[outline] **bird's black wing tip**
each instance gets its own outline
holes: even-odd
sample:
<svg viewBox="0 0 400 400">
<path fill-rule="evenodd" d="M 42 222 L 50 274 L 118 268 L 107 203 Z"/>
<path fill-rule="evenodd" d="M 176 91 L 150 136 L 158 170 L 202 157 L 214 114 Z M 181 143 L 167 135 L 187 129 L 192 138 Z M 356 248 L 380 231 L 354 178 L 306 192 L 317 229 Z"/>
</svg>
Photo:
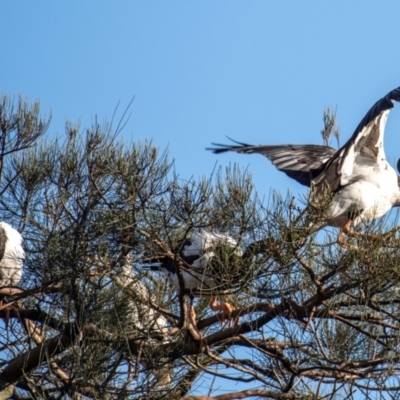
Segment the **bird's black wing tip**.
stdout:
<svg viewBox="0 0 400 400">
<path fill-rule="evenodd" d="M 212 145 L 217 147 L 207 147 L 206 150 L 210 151 L 215 154 L 218 154 L 223 153 L 229 151 L 237 151 L 245 147 L 251 147 L 251 145 L 241 142 L 235 140 L 227 136 L 226 135 L 227 139 L 228 139 L 234 143 L 236 143 L 236 145 L 232 145 L 216 143 L 211 143 Z"/>
<path fill-rule="evenodd" d="M 217 154 L 225 152 L 232 150 L 232 147 L 234 146 L 226 145 L 227 144 L 213 143 L 212 141 L 211 145 L 217 147 L 206 147 L 205 149 L 208 151 L 212 151 L 212 153 Z"/>
<path fill-rule="evenodd" d="M 398 102 L 400 101 L 400 86 L 394 89 L 390 92 L 389 91 L 388 97 L 389 95 L 390 99 Z"/>
</svg>

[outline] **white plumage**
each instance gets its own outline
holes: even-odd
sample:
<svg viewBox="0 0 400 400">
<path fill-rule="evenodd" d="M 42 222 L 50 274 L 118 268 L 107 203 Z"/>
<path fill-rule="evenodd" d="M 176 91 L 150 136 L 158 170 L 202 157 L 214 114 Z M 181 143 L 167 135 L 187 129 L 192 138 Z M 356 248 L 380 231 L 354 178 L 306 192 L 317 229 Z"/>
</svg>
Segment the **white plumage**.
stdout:
<svg viewBox="0 0 400 400">
<path fill-rule="evenodd" d="M 335 194 L 327 216 L 327 224 L 344 228 L 351 219 L 354 225 L 364 220 L 368 220 L 381 217 L 392 207 L 398 205 L 400 198 L 400 192 L 398 182 L 398 177 L 395 171 L 386 160 L 383 144 L 384 129 L 389 112 L 388 110 L 381 113 L 364 127 L 355 137 L 353 141 L 344 146 L 340 152 L 340 156 L 343 160 L 339 168 L 340 182 L 340 188 Z"/>
<path fill-rule="evenodd" d="M 179 257 L 180 261 L 166 257 L 157 260 L 162 264 L 156 267 L 149 267 L 153 270 L 161 270 L 172 284 L 179 290 L 183 289 L 179 282 L 178 272 L 180 268 L 184 284 L 184 289 L 189 291 L 191 302 L 189 314 L 189 321 L 201 337 L 201 333 L 197 329 L 193 304 L 193 297 L 210 297 L 210 308 L 214 311 L 221 311 L 220 317 L 221 321 L 229 320 L 230 325 L 232 319 L 231 315 L 235 308 L 229 304 L 224 302 L 217 304 L 217 295 L 229 294 L 239 282 L 243 282 L 243 277 L 248 271 L 241 270 L 241 264 L 234 261 L 242 256 L 242 251 L 235 240 L 227 235 L 208 231 L 203 229 L 195 232 L 189 237 L 181 241 L 175 250 L 175 254 Z"/>
<path fill-rule="evenodd" d="M 168 321 L 163 315 L 152 308 L 149 303 L 155 299 L 143 283 L 139 281 L 132 270 L 131 259 L 131 255 L 126 256 L 121 269 L 121 273 L 114 279 L 120 287 L 127 290 L 126 296 L 133 296 L 127 302 L 125 310 L 125 315 L 120 316 L 120 321 L 125 325 L 123 328 L 126 334 L 132 334 L 140 336 L 149 336 L 147 340 L 152 341 L 154 336 L 162 336 L 161 341 L 166 342 L 170 341 L 167 335 L 169 328 Z M 145 368 L 151 370 L 156 380 L 156 384 L 161 387 L 168 385 L 171 381 L 171 366 L 165 362 L 163 358 L 157 357 L 152 361 L 148 359 L 146 354 L 142 354 L 141 358 L 136 359 L 136 363 L 141 363 Z M 155 341 L 160 340 L 158 337 Z"/>
<path fill-rule="evenodd" d="M 290 145 L 254 146 L 238 142 L 235 146 L 215 144 L 217 148 L 209 148 L 216 154 L 228 151 L 235 151 L 239 153 L 259 153 L 270 159 L 277 168 L 302 184 L 313 188 L 317 198 L 327 191 L 333 196 L 325 218 L 318 226 L 329 225 L 340 227 L 345 234 L 360 237 L 368 237 L 357 233 L 350 231 L 350 225 L 380 217 L 393 207 L 400 206 L 400 180 L 395 171 L 386 160 L 383 144 L 384 131 L 388 115 L 395 101 L 400 101 L 400 87 L 393 90 L 374 104 L 364 117 L 349 140 L 337 151 L 327 146 L 305 145 Z M 344 244 L 339 235 L 339 244 Z M 378 239 L 369 235 L 370 239 Z"/>
<path fill-rule="evenodd" d="M 5 222 L 0 222 L 0 254 L 1 258 L 0 265 L 0 287 L 14 286 L 18 284 L 22 276 L 23 268 L 23 261 L 25 258 L 25 253 L 22 246 L 23 239 L 18 231 Z"/>
<path fill-rule="evenodd" d="M 216 251 L 222 246 L 226 246 L 234 254 L 238 256 L 242 256 L 242 251 L 238 246 L 236 241 L 228 235 L 202 230 L 195 232 L 187 239 L 182 243 L 179 254 L 182 259 L 189 267 L 183 269 L 182 274 L 185 284 L 185 288 L 195 293 L 196 295 L 204 297 L 210 297 L 217 292 L 224 292 L 221 288 L 224 277 L 217 274 L 214 268 L 208 268 L 213 259 L 216 255 Z M 169 262 L 163 262 L 161 269 L 165 275 L 178 290 L 180 288 L 176 264 Z M 226 266 L 219 272 L 222 274 L 226 273 L 230 266 Z"/>
<path fill-rule="evenodd" d="M 126 319 L 132 326 L 133 330 L 137 331 L 139 334 L 149 332 L 164 334 L 168 332 L 168 320 L 162 315 L 149 306 L 149 300 L 155 301 L 154 300 L 146 287 L 134 277 L 131 264 L 125 263 L 122 268 L 121 273 L 121 279 L 119 279 L 120 285 L 129 289 L 129 293 L 134 293 L 135 297 L 128 301 Z"/>
<path fill-rule="evenodd" d="M 384 167 L 374 168 L 365 164 L 357 163 L 358 159 L 354 164 L 352 175 L 345 178 L 346 185 L 341 190 L 336 193 L 328 210 L 327 217 L 327 224 L 343 228 L 352 220 L 354 226 L 364 220 L 370 220 L 378 218 L 382 216 L 399 202 L 400 198 L 397 175 L 394 169 L 386 162 Z"/>
</svg>

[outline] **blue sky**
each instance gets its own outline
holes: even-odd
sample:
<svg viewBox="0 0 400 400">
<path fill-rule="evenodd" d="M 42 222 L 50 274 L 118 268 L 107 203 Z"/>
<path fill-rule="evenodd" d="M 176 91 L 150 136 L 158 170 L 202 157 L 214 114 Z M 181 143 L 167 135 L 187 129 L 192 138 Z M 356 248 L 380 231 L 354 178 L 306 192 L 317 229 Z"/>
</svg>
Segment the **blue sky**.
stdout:
<svg viewBox="0 0 400 400">
<path fill-rule="evenodd" d="M 82 126 L 88 125 L 94 117 L 110 118 L 119 101 L 121 112 L 133 97 L 132 114 L 124 133 L 127 138 L 135 140 L 150 139 L 163 150 L 168 145 L 170 157 L 175 159 L 176 170 L 183 178 L 209 176 L 217 161 L 224 166 L 234 161 L 251 170 L 259 192 L 268 195 L 271 187 L 284 192 L 289 187 L 294 193 L 305 192 L 299 185 L 277 171 L 264 157 L 227 154 L 216 156 L 203 150 L 212 142 L 226 142 L 225 136 L 255 144 L 284 143 L 321 143 L 322 114 L 325 106 L 337 107 L 337 116 L 342 132 L 342 144 L 349 137 L 368 108 L 379 98 L 400 84 L 400 55 L 397 44 L 400 3 L 386 0 L 384 8 L 380 3 L 354 0 L 350 2 L 308 1 L 190 1 L 83 1 L 55 2 L 38 0 L 34 2 L 3 2 L 0 15 L 0 31 L 2 55 L 0 65 L 0 92 L 26 96 L 32 100 L 40 99 L 44 113 L 54 115 L 49 133 L 64 132 L 64 120 L 82 121 Z M 400 153 L 400 113 L 396 110 L 390 115 L 386 145 L 389 160 L 394 164 Z"/>
<path fill-rule="evenodd" d="M 298 184 L 279 172 L 263 157 L 228 154 L 217 156 L 203 150 L 213 142 L 226 142 L 226 136 L 253 144 L 321 143 L 322 114 L 325 106 L 336 108 L 343 144 L 372 104 L 390 90 L 400 85 L 399 17 L 400 3 L 396 0 L 381 2 L 360 0 L 344 1 L 151 1 L 105 1 L 101 0 L 60 2 L 36 0 L 2 2 L 0 14 L 1 59 L 0 66 L 0 93 L 25 96 L 32 100 L 41 100 L 43 114 L 53 113 L 49 134 L 63 133 L 65 120 L 81 121 L 84 128 L 97 116 L 101 120 L 111 117 L 116 105 L 120 101 L 120 113 L 133 97 L 132 114 L 123 134 L 129 140 L 152 139 L 154 144 L 163 149 L 168 146 L 170 158 L 175 160 L 175 168 L 182 178 L 209 176 L 216 164 L 225 166 L 236 162 L 253 173 L 254 181 L 261 195 L 268 195 L 273 188 L 285 193 L 288 188 L 295 194 L 306 192 Z M 389 161 L 394 165 L 400 155 L 400 109 L 399 104 L 389 118 L 385 147 Z"/>
</svg>

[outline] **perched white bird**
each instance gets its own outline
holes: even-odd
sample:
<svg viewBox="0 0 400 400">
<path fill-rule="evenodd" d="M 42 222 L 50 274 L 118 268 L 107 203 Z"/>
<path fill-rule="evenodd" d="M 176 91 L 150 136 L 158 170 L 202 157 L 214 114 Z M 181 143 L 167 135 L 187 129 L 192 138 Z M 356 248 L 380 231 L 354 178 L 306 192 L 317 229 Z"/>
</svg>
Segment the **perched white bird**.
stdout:
<svg viewBox="0 0 400 400">
<path fill-rule="evenodd" d="M 329 146 L 305 145 L 276 145 L 254 146 L 237 142 L 237 145 L 228 145 L 214 144 L 215 148 L 207 148 L 217 154 L 228 151 L 232 151 L 249 154 L 258 153 L 267 157 L 277 168 L 302 184 L 314 188 L 317 198 L 328 191 L 332 196 L 324 224 L 342 228 L 338 240 L 340 244 L 345 245 L 341 237 L 342 232 L 350 236 L 376 238 L 371 235 L 364 235 L 350 230 L 351 224 L 356 224 L 364 220 L 370 220 L 383 216 L 390 208 L 400 206 L 400 178 L 386 160 L 383 144 L 384 131 L 388 115 L 395 101 L 400 101 L 400 87 L 390 92 L 384 97 L 374 104 L 362 120 L 349 140 L 337 151 Z"/>
<path fill-rule="evenodd" d="M 158 334 L 166 334 L 168 331 L 168 321 L 164 316 L 150 307 L 149 302 L 153 298 L 144 284 L 143 284 L 135 277 L 130 264 L 125 263 L 122 268 L 121 273 L 118 280 L 119 286 L 126 288 L 130 291 L 126 294 L 133 293 L 134 297 L 130 299 L 127 305 L 127 312 L 126 319 L 131 325 L 131 331 L 135 331 L 139 334 L 149 334 L 153 333 Z"/>
<path fill-rule="evenodd" d="M 5 222 L 0 222 L 0 288 L 8 287 L 17 285 L 22 276 L 23 268 L 23 261 L 25 258 L 25 253 L 22 246 L 23 239 L 18 231 Z M 18 309 L 11 305 L 3 305 L 4 301 L 4 297 L 0 295 L 0 309 L 5 311 L 5 322 L 7 328 L 10 311 L 14 311 L 19 316 Z"/>
<path fill-rule="evenodd" d="M 23 261 L 25 258 L 25 253 L 22 246 L 23 239 L 18 231 L 5 222 L 0 222 L 0 287 L 15 286 L 20 280 L 22 276 L 23 266 Z"/>
<path fill-rule="evenodd" d="M 131 334 L 148 337 L 148 340 L 160 340 L 166 343 L 169 339 L 166 335 L 169 329 L 169 324 L 165 317 L 150 306 L 150 300 L 154 300 L 145 285 L 135 277 L 132 267 L 132 261 L 129 254 L 125 259 L 120 272 L 114 279 L 118 286 L 126 291 L 125 295 L 133 297 L 125 304 L 124 315 L 119 318 L 122 323 L 123 328 L 127 334 Z M 150 370 L 154 375 L 159 386 L 167 386 L 171 381 L 171 375 L 170 366 L 162 361 L 164 359 L 159 359 L 159 365 L 155 366 L 148 361 L 144 354 L 137 361 Z"/>
<path fill-rule="evenodd" d="M 178 290 L 182 290 L 179 280 L 178 272 L 180 267 L 185 290 L 189 292 L 191 303 L 189 315 L 190 321 L 196 330 L 195 314 L 192 302 L 194 297 L 210 297 L 210 308 L 214 311 L 222 311 L 221 320 L 231 320 L 231 314 L 234 310 L 233 306 L 224 302 L 217 305 L 217 295 L 229 294 L 246 273 L 240 270 L 241 263 L 237 263 L 237 258 L 242 256 L 242 251 L 235 240 L 230 236 L 204 230 L 200 230 L 193 233 L 190 237 L 183 240 L 177 247 L 175 251 L 177 258 L 162 257 L 157 259 L 160 263 L 157 267 L 151 266 L 151 270 L 161 270 L 169 280 Z"/>
</svg>

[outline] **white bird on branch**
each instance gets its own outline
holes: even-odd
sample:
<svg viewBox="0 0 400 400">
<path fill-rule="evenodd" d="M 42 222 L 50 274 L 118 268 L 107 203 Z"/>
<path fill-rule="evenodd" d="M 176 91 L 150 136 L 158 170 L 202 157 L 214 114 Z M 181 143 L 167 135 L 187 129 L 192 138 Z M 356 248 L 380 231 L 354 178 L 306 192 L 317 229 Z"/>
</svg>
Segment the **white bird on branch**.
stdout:
<svg viewBox="0 0 400 400">
<path fill-rule="evenodd" d="M 395 101 L 400 101 L 400 87 L 393 90 L 374 104 L 364 117 L 349 140 L 337 151 L 329 146 L 307 145 L 267 145 L 257 146 L 236 142 L 238 145 L 226 145 L 213 143 L 215 147 L 206 149 L 218 154 L 228 151 L 248 154 L 257 153 L 264 155 L 280 170 L 300 183 L 313 189 L 317 199 L 321 197 L 328 192 L 332 197 L 327 211 L 326 218 L 321 226 L 327 225 L 339 227 L 341 231 L 337 241 L 346 248 L 347 245 L 343 239 L 343 233 L 349 236 L 374 240 L 381 240 L 377 236 L 358 233 L 351 229 L 351 224 L 355 225 L 364 220 L 371 220 L 382 216 L 393 207 L 400 207 L 400 178 L 386 160 L 383 144 L 384 131 L 388 115 Z M 399 169 L 400 162 L 396 165 Z"/>
<path fill-rule="evenodd" d="M 120 315 L 120 323 L 122 322 L 123 328 L 128 335 L 133 334 L 139 337 L 143 336 L 145 341 L 160 340 L 163 342 L 168 342 L 167 332 L 169 331 L 169 324 L 167 319 L 160 313 L 151 307 L 150 303 L 153 299 L 148 289 L 135 275 L 132 269 L 132 260 L 131 255 L 127 255 L 124 259 L 120 273 L 113 278 L 117 284 L 125 293 L 124 300 L 128 297 L 128 301 L 125 301 L 123 315 Z M 148 360 L 155 357 L 148 357 L 144 353 L 137 357 L 137 363 L 141 363 L 144 367 L 153 373 L 159 386 L 167 386 L 171 381 L 171 375 L 170 366 L 161 358 L 158 366 Z"/>
<path fill-rule="evenodd" d="M 22 246 L 23 239 L 18 231 L 5 222 L 0 222 L 0 288 L 3 288 L 17 285 L 22 277 L 23 267 L 23 261 L 25 258 L 25 253 Z M 3 305 L 4 301 L 4 297 L 0 297 L 0 309 L 6 311 L 6 320 L 7 322 L 10 310 L 17 310 L 12 306 Z"/>
<path fill-rule="evenodd" d="M 190 237 L 183 239 L 176 248 L 173 257 L 164 256 L 152 258 L 144 262 L 149 264 L 159 262 L 157 266 L 148 266 L 152 270 L 161 270 L 167 278 L 177 289 L 187 291 L 190 297 L 189 321 L 201 337 L 195 321 L 196 317 L 193 305 L 193 297 L 200 297 L 210 298 L 209 306 L 214 311 L 221 311 L 221 322 L 228 320 L 231 324 L 231 315 L 235 308 L 231 305 L 225 302 L 217 305 L 217 296 L 232 293 L 237 285 L 243 282 L 245 276 L 249 269 L 245 271 L 241 270 L 241 264 L 237 259 L 242 257 L 242 251 L 235 240 L 228 235 L 201 230 L 193 233 Z"/>
</svg>

